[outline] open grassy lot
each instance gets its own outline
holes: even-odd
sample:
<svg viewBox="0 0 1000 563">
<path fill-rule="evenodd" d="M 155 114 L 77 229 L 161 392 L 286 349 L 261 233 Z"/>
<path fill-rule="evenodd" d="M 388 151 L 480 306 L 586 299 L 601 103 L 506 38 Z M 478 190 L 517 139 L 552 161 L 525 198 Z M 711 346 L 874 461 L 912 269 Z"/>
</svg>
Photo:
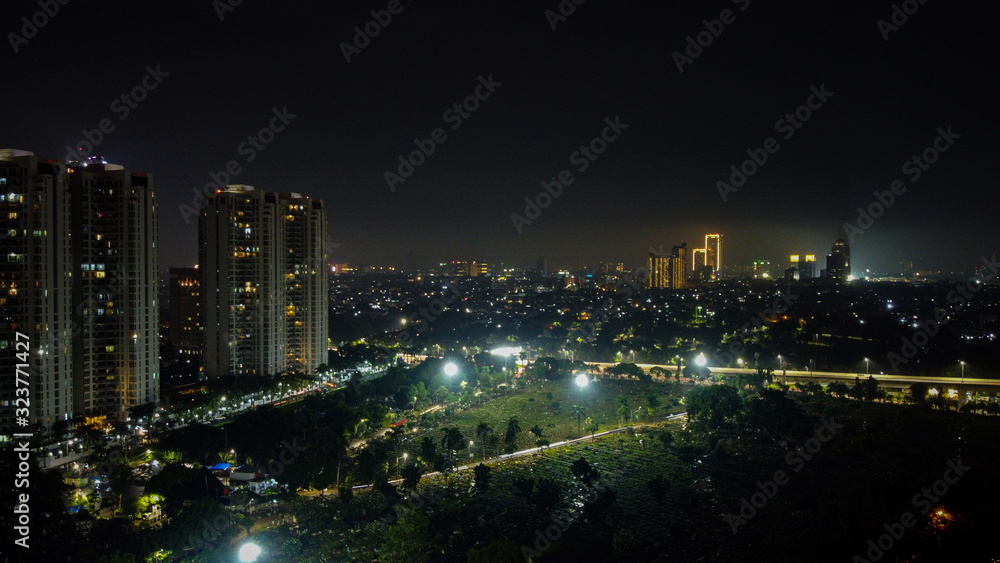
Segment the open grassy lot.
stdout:
<svg viewBox="0 0 1000 563">
<path fill-rule="evenodd" d="M 571 380 L 535 382 L 520 387 L 504 396 L 493 398 L 480 405 L 458 409 L 450 417 L 439 411 L 429 415 L 436 426 L 432 428 L 422 428 L 408 438 L 404 448 L 412 457 L 418 455 L 422 436 L 430 436 L 439 443 L 442 436 L 440 427 L 457 426 L 468 441 L 475 441 L 472 452 L 476 458 L 482 458 L 483 453 L 481 441 L 475 432 L 479 422 L 487 422 L 493 429 L 499 443 L 489 447 L 487 457 L 497 454 L 497 448 L 503 448 L 503 439 L 510 417 L 517 417 L 521 431 L 516 441 L 516 450 L 534 447 L 536 438 L 529 430 L 536 425 L 542 429 L 544 438 L 552 442 L 579 437 L 577 417 L 573 413 L 573 405 L 583 405 L 585 412 L 582 419 L 585 424 L 588 417 L 597 422 L 601 431 L 619 427 L 626 424 L 658 420 L 669 414 L 682 411 L 682 405 L 669 406 L 678 399 L 668 393 L 674 388 L 663 384 L 607 379 L 600 379 L 583 388 L 579 387 Z M 631 411 L 627 420 L 618 414 L 620 394 Z M 661 404 L 650 413 L 648 396 L 652 396 Z"/>
</svg>

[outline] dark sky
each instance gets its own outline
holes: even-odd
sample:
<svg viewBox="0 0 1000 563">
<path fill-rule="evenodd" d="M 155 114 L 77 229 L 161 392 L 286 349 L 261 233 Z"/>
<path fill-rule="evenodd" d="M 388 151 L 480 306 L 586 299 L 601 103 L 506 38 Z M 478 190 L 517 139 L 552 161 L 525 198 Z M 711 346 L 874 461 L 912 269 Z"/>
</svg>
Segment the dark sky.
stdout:
<svg viewBox="0 0 1000 563">
<path fill-rule="evenodd" d="M 388 2 L 277 2 L 245 0 L 220 20 L 211 1 L 94 2 L 71 0 L 14 54 L 10 34 L 0 50 L 3 118 L 0 144 L 57 159 L 106 117 L 115 125 L 94 152 L 117 164 L 154 174 L 160 203 L 161 266 L 196 262 L 196 220 L 187 225 L 179 209 L 232 159 L 242 166 L 233 182 L 321 197 L 328 204 L 333 260 L 399 265 L 461 259 L 531 265 L 544 254 L 554 266 L 578 266 L 609 259 L 639 265 L 650 246 L 668 248 L 682 239 L 697 247 L 708 231 L 726 234 L 725 260 L 746 263 L 758 258 L 786 263 L 789 252 L 825 254 L 842 229 L 897 178 L 908 188 L 854 243 L 854 268 L 895 272 L 900 259 L 923 259 L 930 268 L 968 269 L 996 250 L 998 89 L 996 23 L 1000 11 L 995 4 L 929 0 L 885 41 L 876 21 L 892 16 L 893 2 L 730 2 L 630 2 L 587 0 L 553 30 L 544 13 L 560 2 L 401 1 L 403 10 L 348 64 L 340 48 Z M 393 194 L 382 175 L 438 127 L 448 136 Z M 576 179 L 519 235 L 511 216 L 563 169 Z M 781 146 L 739 190 L 723 201 L 716 185 L 770 136 Z M 605 118 L 619 117 L 629 127 L 582 173 L 569 161 L 572 153 L 602 132 Z M 680 73 L 671 57 L 728 8 L 736 18 Z M 915 183 L 900 168 L 933 143 L 940 126 L 962 135 Z M 834 93 L 788 141 L 776 129 L 776 121 L 806 102 L 812 85 Z M 238 145 L 270 123 L 273 108 L 285 108 L 296 117 L 249 163 Z M 474 93 L 481 75 L 502 83 L 455 131 L 443 112 Z M 123 120 L 113 101 L 141 84 L 148 64 L 170 74 Z M 41 10 L 36 2 L 7 0 L 0 9 L 3 33 L 21 33 L 22 20 Z"/>
</svg>

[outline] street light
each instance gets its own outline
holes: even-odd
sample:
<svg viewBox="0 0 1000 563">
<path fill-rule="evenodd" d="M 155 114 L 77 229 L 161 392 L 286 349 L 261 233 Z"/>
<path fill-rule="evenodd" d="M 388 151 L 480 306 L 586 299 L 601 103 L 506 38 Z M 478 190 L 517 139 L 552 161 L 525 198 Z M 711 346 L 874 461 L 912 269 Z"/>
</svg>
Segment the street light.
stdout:
<svg viewBox="0 0 1000 563">
<path fill-rule="evenodd" d="M 960 361 L 961 368 L 961 372 L 962 382 L 964 385 L 964 373 L 965 363 L 964 361 Z"/>
<path fill-rule="evenodd" d="M 444 373 L 450 377 L 454 376 L 458 372 L 458 368 L 456 364 L 452 362 L 448 362 L 444 367 Z"/>
<path fill-rule="evenodd" d="M 866 363 L 866 374 L 869 375 L 870 375 L 869 363 L 870 362 L 869 358 L 865 357 L 864 360 Z"/>
<path fill-rule="evenodd" d="M 580 372 L 575 378 L 575 383 L 581 388 L 585 387 L 589 384 L 589 380 L 586 374 Z"/>
<path fill-rule="evenodd" d="M 250 542 L 243 545 L 239 551 L 239 561 L 242 563 L 250 563 L 256 560 L 261 552 L 261 548 L 254 543 Z"/>
</svg>

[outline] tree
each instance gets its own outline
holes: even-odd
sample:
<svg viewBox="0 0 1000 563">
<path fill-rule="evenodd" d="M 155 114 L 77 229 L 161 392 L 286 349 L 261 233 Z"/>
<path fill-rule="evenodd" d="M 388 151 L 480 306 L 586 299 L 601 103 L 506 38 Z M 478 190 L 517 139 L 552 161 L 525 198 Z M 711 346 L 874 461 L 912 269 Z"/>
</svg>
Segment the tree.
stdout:
<svg viewBox="0 0 1000 563">
<path fill-rule="evenodd" d="M 444 436 L 442 437 L 441 444 L 450 453 L 451 451 L 461 449 L 465 443 L 465 439 L 458 427 L 448 427 L 442 429 Z"/>
<path fill-rule="evenodd" d="M 536 438 L 543 438 L 543 429 L 541 429 L 536 423 L 530 430 L 530 431 Z"/>
<path fill-rule="evenodd" d="M 928 385 L 924 383 L 916 383 L 910 386 L 910 396 L 914 402 L 921 405 L 926 403 L 927 398 L 929 391 Z"/>
<path fill-rule="evenodd" d="M 827 390 L 829 394 L 835 395 L 839 397 L 844 397 L 850 394 L 850 388 L 845 384 L 841 382 L 832 382 L 827 385 Z"/>
<path fill-rule="evenodd" d="M 433 394 L 433 398 L 435 402 L 440 403 L 445 401 L 450 393 L 447 387 L 441 385 L 436 388 Z"/>
<path fill-rule="evenodd" d="M 489 437 L 493 434 L 494 430 L 487 422 L 479 422 L 475 431 L 477 437 L 483 445 L 483 458 L 485 461 L 486 451 L 486 446 L 489 442 Z"/>
<path fill-rule="evenodd" d="M 588 417 L 586 425 L 586 429 L 592 434 L 592 440 L 595 434 L 599 431 L 599 424 L 594 420 Z"/>
<path fill-rule="evenodd" d="M 427 561 L 430 557 L 430 536 L 428 532 L 430 520 L 419 512 L 414 511 L 389 528 L 385 535 L 385 539 L 379 554 L 379 560 L 385 563 L 421 563 Z"/>
<path fill-rule="evenodd" d="M 617 413 L 619 417 L 620 425 L 624 424 L 624 421 L 630 419 L 631 412 L 628 406 L 624 403 L 618 406 Z"/>
<path fill-rule="evenodd" d="M 582 436 L 582 431 L 581 426 L 583 417 L 586 415 L 585 407 L 581 405 L 573 405 L 572 412 L 573 416 L 577 417 L 578 421 L 578 436 Z"/>
<path fill-rule="evenodd" d="M 507 427 L 504 438 L 505 442 L 508 446 L 514 446 L 516 443 L 517 437 L 522 430 L 516 417 L 512 416 L 508 419 Z"/>
<path fill-rule="evenodd" d="M 661 444 L 666 448 L 670 448 L 670 447 L 674 441 L 674 436 L 669 430 L 665 430 L 659 433 L 658 438 Z"/>
<path fill-rule="evenodd" d="M 420 470 L 416 464 L 407 464 L 403 469 L 401 473 L 403 480 L 403 486 L 411 490 L 415 489 L 419 482 L 422 476 Z"/>
<path fill-rule="evenodd" d="M 695 388 L 688 392 L 687 396 L 688 414 L 689 419 L 705 421 L 713 428 L 719 426 L 723 421 L 732 417 L 740 412 L 742 402 L 736 389 L 726 385 L 712 385 L 705 387 Z"/>
<path fill-rule="evenodd" d="M 437 458 L 436 445 L 431 437 L 425 436 L 421 443 L 421 458 L 426 462 L 433 464 Z"/>
<path fill-rule="evenodd" d="M 599 478 L 599 472 L 590 465 L 585 458 L 581 457 L 571 464 L 571 470 L 574 476 L 583 482 L 588 486 L 590 486 L 593 480 Z"/>
<path fill-rule="evenodd" d="M 530 501 L 535 487 L 535 481 L 533 478 L 525 477 L 515 477 L 513 483 L 515 488 L 518 492 L 526 501 Z"/>
<path fill-rule="evenodd" d="M 491 468 L 481 463 L 474 467 L 475 487 L 478 491 L 482 492 L 486 490 L 491 476 Z"/>
</svg>

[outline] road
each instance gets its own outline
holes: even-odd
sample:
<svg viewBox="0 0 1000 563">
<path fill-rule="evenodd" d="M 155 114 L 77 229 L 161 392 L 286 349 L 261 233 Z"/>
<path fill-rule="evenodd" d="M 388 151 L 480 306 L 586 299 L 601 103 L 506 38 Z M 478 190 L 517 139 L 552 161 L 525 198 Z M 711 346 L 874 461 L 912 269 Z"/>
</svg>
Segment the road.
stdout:
<svg viewBox="0 0 1000 563">
<path fill-rule="evenodd" d="M 954 386 L 1000 388 L 1000 380 L 990 379 L 972 378 L 934 377 L 877 374 L 872 374 L 883 386 L 906 387 L 915 383 L 924 383 L 931 387 L 942 386 Z M 853 383 L 856 378 L 867 378 L 867 374 L 839 372 L 820 372 L 789 370 L 774 370 L 773 375 L 778 376 L 784 375 L 788 379 L 807 381 L 811 380 L 819 382 L 832 381 L 841 381 Z M 757 371 L 752 368 L 735 368 L 706 366 L 712 373 L 735 374 L 752 374 Z M 648 364 L 636 364 L 647 372 L 655 366 L 675 373 L 678 367 L 673 365 Z M 597 365 L 603 368 L 617 365 L 616 363 L 596 362 L 589 362 L 588 365 Z"/>
</svg>

